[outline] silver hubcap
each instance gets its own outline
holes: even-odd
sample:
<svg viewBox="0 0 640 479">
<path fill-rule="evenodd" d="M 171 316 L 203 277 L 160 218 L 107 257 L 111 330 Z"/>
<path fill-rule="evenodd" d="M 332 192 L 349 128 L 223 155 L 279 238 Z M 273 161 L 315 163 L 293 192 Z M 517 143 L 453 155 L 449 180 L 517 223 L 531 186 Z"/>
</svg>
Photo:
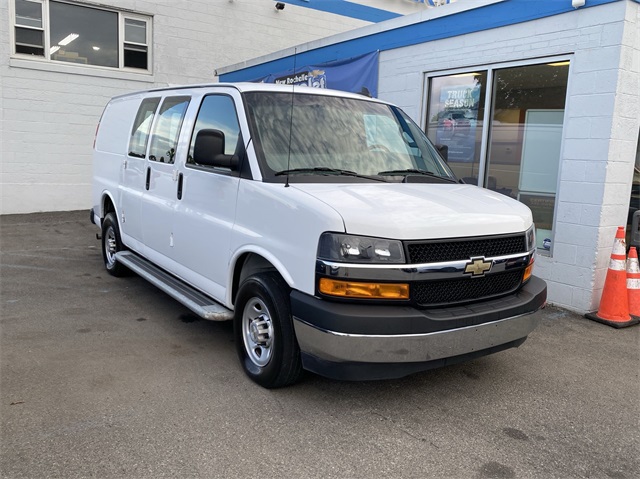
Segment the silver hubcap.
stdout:
<svg viewBox="0 0 640 479">
<path fill-rule="evenodd" d="M 116 263 L 115 255 L 117 251 L 117 246 L 115 234 L 113 227 L 109 227 L 106 232 L 105 237 L 105 250 L 107 263 L 110 268 Z"/>
<path fill-rule="evenodd" d="M 254 364 L 260 367 L 266 366 L 270 361 L 272 354 L 273 332 L 273 327 L 269 311 L 263 301 L 256 297 L 252 297 L 246 304 L 243 312 L 242 321 L 242 328 L 244 345 L 250 359 Z"/>
</svg>

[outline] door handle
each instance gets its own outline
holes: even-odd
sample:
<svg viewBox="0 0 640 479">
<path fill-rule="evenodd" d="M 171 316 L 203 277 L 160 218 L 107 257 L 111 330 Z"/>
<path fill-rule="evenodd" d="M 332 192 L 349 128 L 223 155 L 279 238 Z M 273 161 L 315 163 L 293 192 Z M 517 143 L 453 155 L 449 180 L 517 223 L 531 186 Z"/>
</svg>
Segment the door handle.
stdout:
<svg viewBox="0 0 640 479">
<path fill-rule="evenodd" d="M 147 166 L 146 178 L 146 190 L 149 190 L 150 186 L 150 185 L 151 168 Z"/>
<path fill-rule="evenodd" d="M 182 199 L 183 179 L 183 175 L 181 172 L 178 176 L 177 196 L 177 197 L 180 201 Z"/>
</svg>

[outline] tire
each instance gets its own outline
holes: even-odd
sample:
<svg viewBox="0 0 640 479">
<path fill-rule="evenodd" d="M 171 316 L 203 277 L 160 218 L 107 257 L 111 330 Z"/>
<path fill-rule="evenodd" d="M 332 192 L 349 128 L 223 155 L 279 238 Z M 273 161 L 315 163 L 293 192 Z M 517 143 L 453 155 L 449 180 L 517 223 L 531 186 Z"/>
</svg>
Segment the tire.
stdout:
<svg viewBox="0 0 640 479">
<path fill-rule="evenodd" d="M 244 370 L 248 377 L 261 386 L 271 389 L 293 384 L 300 378 L 302 371 L 300 352 L 295 335 L 290 308 L 289 287 L 277 272 L 264 272 L 248 277 L 240 287 L 235 305 L 234 336 L 238 355 Z"/>
<path fill-rule="evenodd" d="M 128 269 L 123 265 L 117 262 L 114 254 L 125 249 L 122 244 L 120 236 L 119 228 L 115 213 L 109 212 L 102 223 L 102 254 L 106 270 L 110 274 L 116 277 L 124 276 L 128 273 Z"/>
</svg>

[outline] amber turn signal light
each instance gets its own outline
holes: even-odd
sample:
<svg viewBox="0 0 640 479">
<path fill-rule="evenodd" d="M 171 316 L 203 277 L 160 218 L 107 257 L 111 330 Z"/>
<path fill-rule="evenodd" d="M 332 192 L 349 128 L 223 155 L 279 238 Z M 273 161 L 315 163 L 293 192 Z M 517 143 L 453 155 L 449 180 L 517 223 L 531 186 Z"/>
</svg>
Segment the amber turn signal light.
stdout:
<svg viewBox="0 0 640 479">
<path fill-rule="evenodd" d="M 522 283 L 523 281 L 523 283 L 529 280 L 532 275 L 532 272 L 534 264 L 534 259 L 532 256 L 530 263 L 527 267 L 524 272 Z"/>
<path fill-rule="evenodd" d="M 346 298 L 386 299 L 392 299 L 405 300 L 409 299 L 409 285 L 400 283 L 372 283 L 364 282 L 342 281 L 335 280 L 328 278 L 321 278 L 319 284 L 319 291 L 324 294 Z"/>
</svg>

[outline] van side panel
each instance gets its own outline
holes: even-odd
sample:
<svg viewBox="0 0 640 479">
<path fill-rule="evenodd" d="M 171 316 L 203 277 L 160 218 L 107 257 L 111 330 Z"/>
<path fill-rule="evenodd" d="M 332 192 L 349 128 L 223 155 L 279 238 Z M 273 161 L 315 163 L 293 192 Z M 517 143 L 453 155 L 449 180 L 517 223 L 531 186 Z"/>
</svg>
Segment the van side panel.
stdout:
<svg viewBox="0 0 640 479">
<path fill-rule="evenodd" d="M 103 198 L 106 193 L 113 199 L 115 208 L 119 217 L 122 173 L 127 157 L 127 152 L 131 131 L 132 123 L 141 99 L 141 95 L 137 96 L 114 99 L 105 108 L 97 131 L 95 147 L 93 154 L 93 209 L 103 219 L 106 213 L 103 209 Z"/>
<path fill-rule="evenodd" d="M 130 96 L 128 97 L 115 99 L 109 102 L 102 116 L 100 126 L 96 140 L 95 150 L 99 152 L 123 155 L 126 154 L 129 141 L 131 134 L 131 127 L 141 100 L 141 96 Z"/>
</svg>

